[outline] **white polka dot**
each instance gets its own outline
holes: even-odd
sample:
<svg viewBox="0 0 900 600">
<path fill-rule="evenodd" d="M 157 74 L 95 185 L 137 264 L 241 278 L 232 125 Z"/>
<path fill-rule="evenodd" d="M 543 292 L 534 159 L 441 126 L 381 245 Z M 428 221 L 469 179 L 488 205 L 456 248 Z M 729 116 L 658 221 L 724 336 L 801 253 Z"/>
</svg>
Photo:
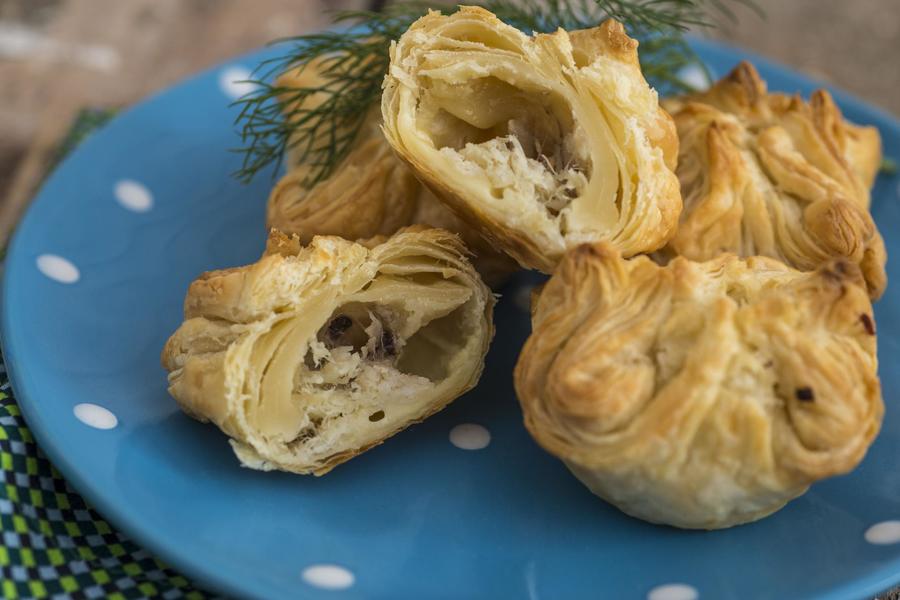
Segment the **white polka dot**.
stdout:
<svg viewBox="0 0 900 600">
<path fill-rule="evenodd" d="M 490 432 L 484 426 L 469 423 L 455 426 L 450 432 L 449 437 L 451 443 L 458 448 L 466 450 L 479 450 L 488 446 L 491 438 Z"/>
<path fill-rule="evenodd" d="M 705 72 L 701 67 L 695 64 L 684 68 L 678 74 L 678 78 L 683 82 L 693 87 L 698 90 L 704 90 L 708 89 L 710 85 Z"/>
<path fill-rule="evenodd" d="M 80 278 L 80 273 L 77 267 L 73 263 L 66 259 L 57 255 L 49 254 L 45 254 L 37 257 L 36 261 L 37 267 L 43 274 L 49 278 L 61 283 L 69 284 L 77 282 Z"/>
<path fill-rule="evenodd" d="M 865 533 L 865 540 L 871 544 L 882 545 L 896 544 L 900 542 L 900 520 L 891 520 L 878 523 L 870 527 Z"/>
<path fill-rule="evenodd" d="M 82 403 L 75 406 L 73 410 L 74 415 L 83 423 L 91 427 L 99 429 L 111 429 L 116 427 L 118 423 L 117 417 L 107 409 L 98 405 L 89 403 Z"/>
<path fill-rule="evenodd" d="M 252 76 L 252 72 L 244 67 L 236 66 L 232 66 L 224 69 L 219 76 L 219 85 L 225 94 L 235 99 L 237 99 L 258 88 L 255 83 L 248 81 Z"/>
<path fill-rule="evenodd" d="M 133 180 L 125 179 L 117 182 L 114 187 L 114 194 L 120 205 L 129 210 L 140 213 L 149 211 L 153 206 L 153 197 L 149 190 L 142 184 Z"/>
<path fill-rule="evenodd" d="M 328 590 L 340 590 L 349 588 L 354 584 L 355 578 L 352 572 L 345 568 L 338 565 L 330 564 L 319 564 L 310 566 L 304 569 L 302 573 L 303 580 L 315 587 Z"/>
<path fill-rule="evenodd" d="M 677 583 L 667 584 L 655 588 L 650 591 L 647 596 L 647 600 L 697 600 L 699 595 L 696 589 L 690 585 Z"/>
</svg>

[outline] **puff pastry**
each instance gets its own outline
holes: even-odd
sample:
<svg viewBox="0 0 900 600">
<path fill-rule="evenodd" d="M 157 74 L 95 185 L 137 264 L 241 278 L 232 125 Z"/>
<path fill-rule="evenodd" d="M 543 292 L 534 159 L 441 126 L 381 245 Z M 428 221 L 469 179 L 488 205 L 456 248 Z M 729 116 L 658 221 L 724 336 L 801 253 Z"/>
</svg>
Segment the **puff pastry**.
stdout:
<svg viewBox="0 0 900 600">
<path fill-rule="evenodd" d="M 185 412 L 203 421 L 212 421 L 230 437 L 234 452 L 246 467 L 321 474 L 437 411 L 477 383 L 492 334 L 493 296 L 469 263 L 459 237 L 439 229 L 409 228 L 367 246 L 335 237 L 317 236 L 304 248 L 297 239 L 273 231 L 264 257 L 252 265 L 204 274 L 190 286 L 185 302 L 185 321 L 166 343 L 161 362 L 169 373 L 169 391 Z"/>
<path fill-rule="evenodd" d="M 637 518 L 687 528 L 721 528 L 758 519 L 775 511 L 819 479 L 848 472 L 858 464 L 879 430 L 883 408 L 877 371 L 876 338 L 871 306 L 858 266 L 842 258 L 827 263 L 814 272 L 800 272 L 766 257 L 742 259 L 727 254 L 703 263 L 677 257 L 664 267 L 643 256 L 626 261 L 607 245 L 583 245 L 566 256 L 535 302 L 532 333 L 515 368 L 515 385 L 529 431 L 543 447 L 563 460 L 575 475 L 596 494 Z"/>
<path fill-rule="evenodd" d="M 674 232 L 682 202 L 674 171 L 678 142 L 671 118 L 659 107 L 657 96 L 642 76 L 637 56 L 637 42 L 626 35 L 621 24 L 611 20 L 594 29 L 527 36 L 479 7 L 464 7 L 448 17 L 434 11 L 416 21 L 391 49 L 391 63 L 381 104 L 386 137 L 397 152 L 444 203 L 524 266 L 550 272 L 566 249 L 587 241 L 608 240 L 628 256 L 663 246 Z"/>
<path fill-rule="evenodd" d="M 876 128 L 855 126 L 845 121 L 830 95 L 824 89 L 814 93 L 808 104 L 798 97 L 769 93 L 753 66 L 745 62 L 706 92 L 674 100 L 664 105 L 672 112 L 681 141 L 677 170 L 685 203 L 678 231 L 664 254 L 678 254 L 701 261 L 727 251 L 743 256 L 762 255 L 776 258 L 802 270 L 811 270 L 834 257 L 845 257 L 861 266 L 871 297 L 878 298 L 886 286 L 884 243 L 868 211 L 871 187 L 881 159 L 880 138 Z"/>
<path fill-rule="evenodd" d="M 333 235 L 352 240 L 363 239 L 378 235 L 390 235 L 406 225 L 421 224 L 458 233 L 473 254 L 472 261 L 486 283 L 492 287 L 499 287 L 517 267 L 514 261 L 498 250 L 436 199 L 415 177 L 408 167 L 398 159 L 386 141 L 380 127 L 380 112 L 375 110 L 365 122 L 352 150 L 330 177 L 310 187 L 304 184 L 312 168 L 298 162 L 295 156 L 289 157 L 291 169 L 277 184 L 270 195 L 267 208 L 267 223 L 270 228 L 297 235 L 306 244 L 316 235 Z M 316 87 L 325 81 L 314 64 L 304 69 L 289 71 L 279 78 L 278 85 L 282 87 Z M 305 102 L 320 102 L 321 98 L 314 94 Z M 286 111 L 293 106 L 288 102 Z"/>
</svg>

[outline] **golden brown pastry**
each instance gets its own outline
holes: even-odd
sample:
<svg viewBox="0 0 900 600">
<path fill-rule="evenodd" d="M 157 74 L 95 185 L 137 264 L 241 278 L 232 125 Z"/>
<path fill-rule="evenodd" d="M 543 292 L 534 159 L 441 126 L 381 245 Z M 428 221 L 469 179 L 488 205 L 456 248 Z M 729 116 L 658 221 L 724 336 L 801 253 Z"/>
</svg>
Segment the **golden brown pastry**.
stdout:
<svg viewBox="0 0 900 600">
<path fill-rule="evenodd" d="M 445 231 L 419 227 L 402 230 L 390 238 L 365 245 L 334 237 L 316 237 L 304 248 L 298 240 L 273 231 L 265 256 L 252 265 L 204 274 L 190 286 L 185 302 L 185 321 L 168 341 L 161 357 L 169 375 L 169 391 L 186 413 L 203 421 L 212 421 L 230 437 L 234 452 L 246 467 L 321 475 L 413 423 L 423 420 L 477 384 L 491 337 L 494 298 L 473 269 L 457 236 Z"/>
<path fill-rule="evenodd" d="M 305 244 L 317 235 L 334 235 L 353 240 L 362 239 L 381 234 L 388 235 L 412 223 L 417 210 L 418 199 L 421 187 L 407 167 L 398 160 L 377 129 L 373 128 L 372 135 L 361 134 L 358 143 L 330 177 L 310 187 L 304 183 L 311 169 L 306 165 L 296 165 L 280 179 L 270 194 L 267 210 L 267 226 L 288 233 L 297 234 Z"/>
<path fill-rule="evenodd" d="M 296 156 L 288 158 L 292 165 L 289 171 L 275 186 L 268 201 L 267 222 L 269 227 L 297 235 L 305 244 L 316 235 L 333 235 L 352 240 L 368 238 L 377 235 L 389 235 L 410 224 L 423 224 L 458 233 L 473 255 L 472 262 L 488 285 L 498 288 L 518 266 L 514 261 L 495 249 L 474 230 L 457 217 L 418 182 L 408 167 L 398 159 L 384 138 L 380 128 L 380 112 L 376 110 L 368 118 L 358 136 L 353 149 L 329 177 L 310 187 L 305 183 L 312 170 L 310 166 L 298 163 Z M 278 85 L 282 87 L 316 87 L 325 81 L 314 64 L 301 71 L 290 71 L 279 78 Z M 306 102 L 318 102 L 322 99 L 314 94 Z M 294 105 L 287 103 L 286 110 Z"/>
<path fill-rule="evenodd" d="M 886 285 L 884 244 L 868 211 L 871 186 L 881 159 L 880 139 L 876 128 L 855 126 L 845 121 L 830 95 L 824 89 L 814 93 L 808 104 L 797 96 L 770 94 L 754 68 L 746 61 L 707 91 L 666 103 L 674 118 L 681 139 L 678 169 L 684 203 L 680 226 L 665 253 L 682 255 L 695 260 L 705 260 L 726 251 L 744 256 L 761 255 L 776 258 L 802 270 L 811 270 L 832 258 L 845 257 L 861 266 L 871 296 L 878 299 Z"/>
<path fill-rule="evenodd" d="M 657 96 L 643 78 L 638 61 L 636 41 L 628 37 L 619 23 L 611 20 L 594 29 L 529 37 L 479 7 L 464 7 L 448 17 L 433 11 L 413 24 L 393 47 L 382 103 L 385 134 L 392 146 L 441 200 L 524 266 L 550 272 L 566 249 L 586 241 L 608 240 L 628 256 L 662 247 L 673 233 L 682 204 L 674 172 L 678 142 L 670 117 L 659 108 Z"/>
<path fill-rule="evenodd" d="M 535 303 L 532 334 L 524 347 L 515 370 L 515 385 L 529 431 L 546 450 L 559 457 L 593 492 L 629 514 L 648 521 L 686 528 L 721 528 L 758 519 L 772 513 L 820 479 L 848 472 L 859 463 L 880 428 L 883 406 L 877 374 L 876 339 L 871 305 L 857 265 L 839 258 L 812 272 L 800 272 L 771 259 L 724 255 L 703 263 L 677 257 L 664 267 L 643 256 L 626 261 L 607 245 L 580 246 L 565 257 Z"/>
</svg>

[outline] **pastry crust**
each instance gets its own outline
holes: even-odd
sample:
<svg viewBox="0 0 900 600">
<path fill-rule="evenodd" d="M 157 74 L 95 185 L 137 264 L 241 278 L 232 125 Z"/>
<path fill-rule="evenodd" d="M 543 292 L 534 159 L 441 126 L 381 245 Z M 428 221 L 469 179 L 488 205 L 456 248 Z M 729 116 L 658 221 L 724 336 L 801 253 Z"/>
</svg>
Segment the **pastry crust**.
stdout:
<svg viewBox="0 0 900 600">
<path fill-rule="evenodd" d="M 637 58 L 637 42 L 628 37 L 620 24 L 612 20 L 590 30 L 527 36 L 479 7 L 464 7 L 448 17 L 434 11 L 418 20 L 391 48 L 391 66 L 386 80 L 381 109 L 386 137 L 397 152 L 440 199 L 523 266 L 550 272 L 566 249 L 587 241 L 608 240 L 627 255 L 654 250 L 664 245 L 674 232 L 682 202 L 674 169 L 679 143 L 670 117 L 659 107 L 657 96 L 643 78 Z"/>
<path fill-rule="evenodd" d="M 827 263 L 814 272 L 800 272 L 766 257 L 742 259 L 727 254 L 703 263 L 677 257 L 664 267 L 643 256 L 625 261 L 610 246 L 585 244 L 567 255 L 536 301 L 532 331 L 515 368 L 515 385 L 529 431 L 544 448 L 563 460 L 592 491 L 629 514 L 648 521 L 686 528 L 721 528 L 759 519 L 777 510 L 817 480 L 850 471 L 859 463 L 880 428 L 883 406 L 877 372 L 876 339 L 871 305 L 858 266 L 841 258 Z"/>
<path fill-rule="evenodd" d="M 205 273 L 190 286 L 185 302 L 185 321 L 169 339 L 162 353 L 162 364 L 169 373 L 169 391 L 186 413 L 202 421 L 211 421 L 232 438 L 232 448 L 245 467 L 321 474 L 437 411 L 477 383 L 493 333 L 492 316 L 494 298 L 473 269 L 457 236 L 442 230 L 416 227 L 405 229 L 388 238 L 361 244 L 334 237 L 317 236 L 306 247 L 296 238 L 272 231 L 265 255 L 254 265 Z"/>
<path fill-rule="evenodd" d="M 267 226 L 290 234 L 295 234 L 306 244 L 316 235 L 332 235 L 354 240 L 382 234 L 388 235 L 412 223 L 417 210 L 420 185 L 406 166 L 397 160 L 378 130 L 372 135 L 361 134 L 358 143 L 331 176 L 309 188 L 304 183 L 311 169 L 305 165 L 297 165 L 281 178 L 271 192 L 267 208 Z"/>
<path fill-rule="evenodd" d="M 500 287 L 517 267 L 514 261 L 498 250 L 435 198 L 415 177 L 410 169 L 398 159 L 386 141 L 380 127 L 380 112 L 376 110 L 366 120 L 351 151 L 331 176 L 310 187 L 304 184 L 312 169 L 298 162 L 295 156 L 288 156 L 292 167 L 273 189 L 267 205 L 267 226 L 297 236 L 306 244 L 316 235 L 331 235 L 353 240 L 392 234 L 401 228 L 414 224 L 422 224 L 458 233 L 472 254 L 472 263 L 490 287 Z M 295 69 L 282 75 L 277 82 L 280 87 L 317 87 L 325 82 L 314 63 L 301 71 Z M 321 98 L 314 94 L 306 102 L 321 102 Z"/>
<path fill-rule="evenodd" d="M 828 92 L 819 89 L 807 103 L 797 96 L 769 93 L 753 66 L 745 62 L 706 92 L 669 101 L 664 105 L 672 112 L 681 141 L 678 170 L 685 205 L 678 231 L 664 254 L 677 254 L 703 261 L 726 251 L 745 256 L 761 255 L 776 258 L 802 270 L 812 270 L 830 259 L 844 257 L 861 266 L 871 296 L 878 299 L 886 285 L 884 243 L 868 211 L 871 187 L 881 158 L 880 139 L 876 128 L 855 126 L 845 121 Z"/>
</svg>

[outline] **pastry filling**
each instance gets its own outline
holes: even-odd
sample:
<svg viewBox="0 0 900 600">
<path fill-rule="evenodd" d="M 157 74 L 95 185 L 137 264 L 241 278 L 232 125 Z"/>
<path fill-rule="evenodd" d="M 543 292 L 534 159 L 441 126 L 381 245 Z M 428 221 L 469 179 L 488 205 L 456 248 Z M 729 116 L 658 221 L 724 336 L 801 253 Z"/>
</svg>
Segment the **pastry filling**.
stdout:
<svg viewBox="0 0 900 600">
<path fill-rule="evenodd" d="M 339 419 L 355 414 L 361 421 L 376 424 L 415 410 L 425 392 L 432 390 L 450 375 L 451 359 L 466 346 L 468 336 L 463 303 L 447 314 L 426 322 L 414 332 L 403 334 L 409 327 L 409 317 L 393 307 L 374 303 L 352 302 L 338 308 L 319 330 L 294 377 L 294 399 L 306 407 L 304 421 L 298 435 L 288 445 L 294 448 L 309 443 Z"/>
<path fill-rule="evenodd" d="M 480 170 L 491 182 L 491 194 L 498 199 L 518 199 L 537 200 L 551 217 L 555 218 L 583 193 L 590 177 L 591 160 L 568 105 L 560 98 L 547 91 L 529 94 L 492 76 L 457 85 L 437 80 L 428 80 L 420 100 L 419 109 L 431 139 L 442 154 L 452 161 L 462 163 L 462 170 Z"/>
<path fill-rule="evenodd" d="M 301 386 L 314 387 L 320 390 L 343 390 L 352 392 L 359 389 L 362 384 L 376 377 L 383 378 L 390 373 L 392 378 L 402 378 L 407 387 L 420 388 L 429 384 L 429 380 L 413 373 L 404 373 L 397 367 L 398 359 L 408 341 L 397 333 L 399 315 L 387 306 L 359 303 L 351 303 L 339 308 L 319 331 L 304 360 L 305 373 L 301 373 Z"/>
</svg>

